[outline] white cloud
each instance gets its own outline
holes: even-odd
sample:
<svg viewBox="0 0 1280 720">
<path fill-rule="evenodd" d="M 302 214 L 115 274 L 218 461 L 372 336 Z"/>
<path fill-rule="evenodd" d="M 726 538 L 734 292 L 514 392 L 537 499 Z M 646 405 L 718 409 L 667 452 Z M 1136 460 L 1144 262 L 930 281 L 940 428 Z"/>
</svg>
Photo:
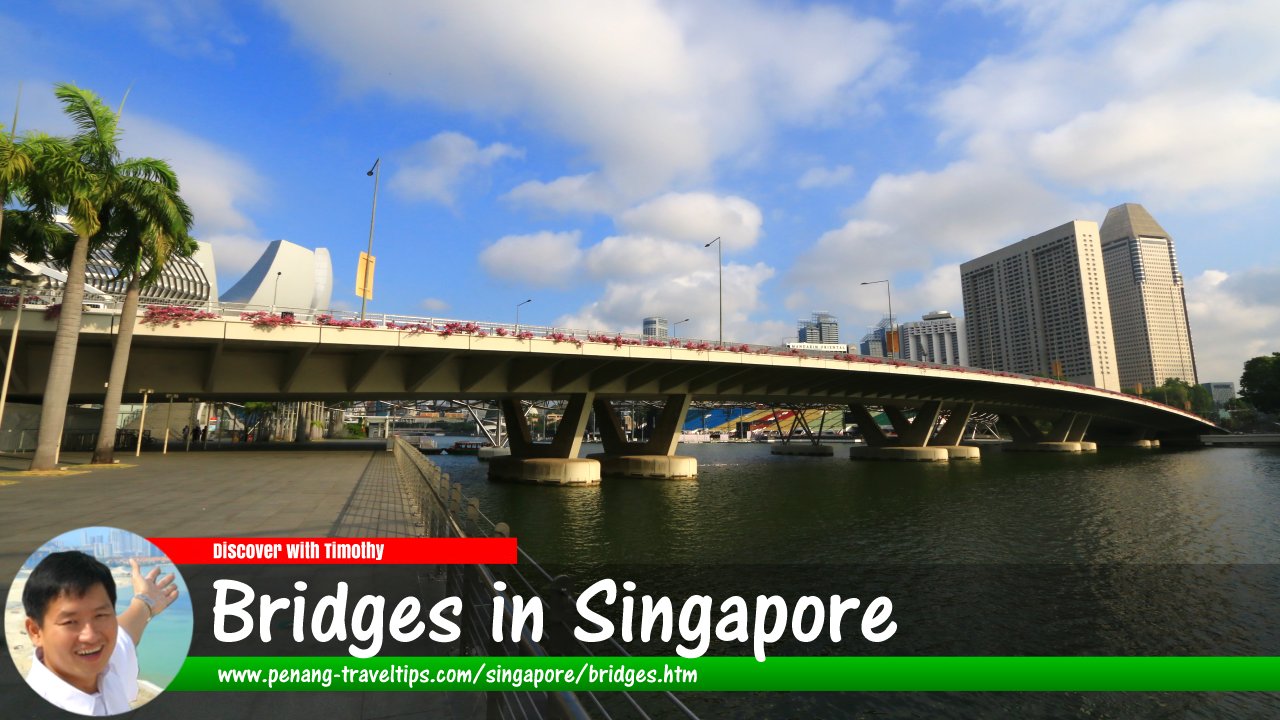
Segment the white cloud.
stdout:
<svg viewBox="0 0 1280 720">
<path fill-rule="evenodd" d="M 719 338 L 719 315 L 720 285 L 715 268 L 677 273 L 669 272 L 661 277 L 653 276 L 637 279 L 616 280 L 608 282 L 600 299 L 571 314 L 563 316 L 556 321 L 559 326 L 596 330 L 625 330 L 638 332 L 642 318 L 655 315 L 665 317 L 672 322 L 689 317 L 691 322 L 679 326 L 680 336 L 714 340 Z M 774 270 L 762 263 L 752 265 L 726 264 L 724 271 L 724 336 L 725 342 L 754 342 L 775 343 L 781 335 L 775 322 L 762 324 L 750 316 L 764 306 L 763 284 L 774 275 Z"/>
<path fill-rule="evenodd" d="M 848 182 L 853 176 L 853 168 L 848 165 L 839 165 L 832 168 L 820 167 L 813 167 L 806 171 L 797 181 L 797 186 L 802 189 L 824 188 L 837 186 Z"/>
<path fill-rule="evenodd" d="M 425 311 L 433 313 L 439 312 L 449 308 L 449 303 L 443 300 L 436 298 L 425 298 L 419 304 L 420 308 Z"/>
<path fill-rule="evenodd" d="M 249 163 L 225 148 L 156 120 L 126 112 L 122 120 L 123 135 L 121 146 L 123 156 L 149 156 L 167 160 L 178 175 L 181 185 L 181 194 L 191 207 L 195 217 L 197 234 L 212 234 L 253 230 L 254 224 L 247 215 L 244 206 L 263 197 L 266 188 L 263 180 Z"/>
<path fill-rule="evenodd" d="M 581 264 L 582 252 L 578 246 L 580 234 L 575 232 L 543 232 L 527 235 L 512 235 L 503 237 L 482 251 L 479 258 L 482 267 L 491 275 L 497 278 L 517 282 L 528 286 L 549 287 L 562 287 L 567 285 L 574 277 Z"/>
<path fill-rule="evenodd" d="M 713 252 L 665 239 L 648 236 L 628 236 L 609 237 L 588 249 L 585 254 L 585 267 L 593 277 L 601 279 L 647 277 L 683 273 L 698 267 L 714 267 L 715 259 Z"/>
<path fill-rule="evenodd" d="M 1030 142 L 1031 157 L 1056 179 L 1097 192 L 1120 190 L 1162 199 L 1166 202 L 1187 202 L 1207 206 L 1235 204 L 1275 190 L 1280 180 L 1280 101 L 1242 93 L 1209 97 L 1183 94 L 1149 97 L 1135 102 L 1117 101 L 1097 112 L 1085 113 L 1046 133 L 1039 134 Z"/>
<path fill-rule="evenodd" d="M 1280 270 L 1269 268 L 1251 270 L 1233 274 L 1215 270 L 1208 270 L 1188 280 L 1185 292 L 1199 378 L 1202 382 L 1230 380 L 1238 384 L 1244 362 L 1250 358 L 1280 350 L 1280 295 L 1275 290 L 1280 284 Z"/>
<path fill-rule="evenodd" d="M 620 203 L 616 190 L 607 186 L 596 172 L 558 178 L 548 183 L 536 180 L 524 182 L 504 195 L 504 199 L 518 204 L 548 208 L 558 212 L 610 213 L 618 209 Z"/>
<path fill-rule="evenodd" d="M 488 167 L 501 159 L 523 157 L 523 151 L 505 144 L 494 143 L 482 148 L 471 138 L 456 132 L 442 132 L 408 150 L 401 166 L 390 180 L 391 188 L 405 197 L 422 200 L 431 200 L 452 206 L 457 188 L 470 175 L 478 169 Z"/>
<path fill-rule="evenodd" d="M 753 246 L 759 237 L 763 219 L 759 207 L 747 200 L 734 196 L 719 196 L 702 192 L 668 193 L 623 212 L 618 219 L 618 226 L 631 233 L 656 235 L 683 242 L 704 244 L 719 236 L 727 249 L 743 249 Z"/>
<path fill-rule="evenodd" d="M 857 100 L 885 82 L 898 62 L 893 30 L 884 22 L 859 19 L 841 8 L 777 6 L 758 2 L 705 2 L 671 7 L 649 0 L 602 3 L 578 0 L 525 4 L 495 0 L 445 3 L 385 2 L 374 13 L 345 1 L 277 0 L 275 4 L 301 42 L 337 62 L 351 91 L 375 89 L 402 99 L 427 101 L 457 111 L 512 117 L 544 129 L 585 150 L 611 185 L 629 201 L 661 191 L 673 182 L 705 180 L 714 161 L 755 145 L 779 125 L 816 122 L 858 110 Z"/>
</svg>

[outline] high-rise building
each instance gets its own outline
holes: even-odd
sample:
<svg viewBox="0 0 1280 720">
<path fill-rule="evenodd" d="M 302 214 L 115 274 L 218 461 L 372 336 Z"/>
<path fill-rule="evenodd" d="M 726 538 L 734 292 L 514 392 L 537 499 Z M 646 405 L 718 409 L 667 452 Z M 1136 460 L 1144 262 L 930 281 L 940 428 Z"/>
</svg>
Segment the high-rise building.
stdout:
<svg viewBox="0 0 1280 720">
<path fill-rule="evenodd" d="M 924 315 L 921 321 L 906 322 L 898 326 L 898 333 L 901 343 L 900 356 L 905 359 L 942 364 L 964 366 L 968 364 L 964 319 L 956 318 L 948 311 L 939 310 Z"/>
<path fill-rule="evenodd" d="M 890 336 L 891 320 L 887 315 L 869 332 L 862 337 L 859 344 L 859 353 L 865 356 L 876 357 L 890 357 L 892 353 L 887 349 Z"/>
<path fill-rule="evenodd" d="M 824 311 L 813 312 L 811 319 L 799 321 L 797 325 L 797 338 L 800 343 L 825 344 L 839 343 L 839 329 L 838 322 L 832 314 Z"/>
<path fill-rule="evenodd" d="M 960 265 L 969 364 L 974 367 L 1053 377 L 1112 390 L 1120 390 L 1111 329 L 1111 319 L 1097 223 L 1089 221 L 1072 221 Z"/>
<path fill-rule="evenodd" d="M 1197 381 L 1194 354 L 1186 311 L 1183 279 L 1178 269 L 1174 245 L 1170 236 L 1140 204 L 1127 203 L 1110 209 L 1101 227 L 1100 235 L 1120 385 L 1128 389 L 1141 384 L 1147 387 L 1160 386 L 1167 378 L 1177 378 L 1194 385 Z"/>
<path fill-rule="evenodd" d="M 664 339 L 668 337 L 668 322 L 666 318 L 660 317 L 648 317 L 643 319 L 642 334 L 645 337 L 650 337 Z"/>
<path fill-rule="evenodd" d="M 1228 402 L 1236 397 L 1236 394 L 1234 382 L 1228 381 L 1221 382 L 1210 382 L 1200 383 L 1210 392 L 1216 406 L 1220 408 L 1224 406 Z"/>
</svg>

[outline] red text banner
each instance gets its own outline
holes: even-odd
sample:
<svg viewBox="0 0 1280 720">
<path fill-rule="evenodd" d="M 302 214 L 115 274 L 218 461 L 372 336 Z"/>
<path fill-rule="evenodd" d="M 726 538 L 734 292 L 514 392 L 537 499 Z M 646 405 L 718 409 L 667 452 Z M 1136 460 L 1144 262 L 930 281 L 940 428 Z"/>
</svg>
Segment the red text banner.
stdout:
<svg viewBox="0 0 1280 720">
<path fill-rule="evenodd" d="M 514 564 L 517 560 L 517 540 L 512 538 L 149 538 L 176 564 Z"/>
</svg>

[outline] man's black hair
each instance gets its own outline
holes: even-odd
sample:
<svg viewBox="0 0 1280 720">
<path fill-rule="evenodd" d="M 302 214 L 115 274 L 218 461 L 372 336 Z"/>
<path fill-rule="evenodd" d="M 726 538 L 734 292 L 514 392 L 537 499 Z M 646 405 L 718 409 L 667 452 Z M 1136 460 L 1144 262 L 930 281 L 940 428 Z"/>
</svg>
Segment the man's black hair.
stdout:
<svg viewBox="0 0 1280 720">
<path fill-rule="evenodd" d="M 26 615 L 41 626 L 50 603 L 64 594 L 74 598 L 81 598 L 97 584 L 103 585 L 114 608 L 117 598 L 116 584 L 109 568 L 94 557 L 79 551 L 66 551 L 49 554 L 39 563 L 28 578 L 23 593 L 23 603 Z"/>
</svg>

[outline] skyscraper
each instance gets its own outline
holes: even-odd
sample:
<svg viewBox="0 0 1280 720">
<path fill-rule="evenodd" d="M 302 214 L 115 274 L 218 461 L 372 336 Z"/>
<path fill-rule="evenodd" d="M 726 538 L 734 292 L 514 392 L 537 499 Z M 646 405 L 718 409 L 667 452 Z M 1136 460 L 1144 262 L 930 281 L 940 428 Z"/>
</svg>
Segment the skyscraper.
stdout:
<svg viewBox="0 0 1280 720">
<path fill-rule="evenodd" d="M 838 322 L 832 314 L 824 311 L 813 312 L 811 320 L 802 320 L 798 322 L 797 333 L 798 341 L 802 343 L 814 343 L 831 344 L 839 342 L 839 329 Z"/>
<path fill-rule="evenodd" d="M 898 329 L 901 340 L 901 358 L 950 365 L 968 365 L 968 359 L 964 319 L 954 318 L 950 312 L 940 310 L 924 315 L 921 321 L 902 323 Z"/>
<path fill-rule="evenodd" d="M 1102 225 L 1100 235 L 1120 385 L 1128 389 L 1140 383 L 1148 387 L 1159 385 L 1169 378 L 1177 378 L 1192 384 L 1197 384 L 1194 354 L 1186 311 L 1183 279 L 1178 269 L 1173 240 L 1140 204 L 1127 203 L 1110 209 Z"/>
<path fill-rule="evenodd" d="M 668 322 L 666 318 L 662 317 L 645 317 L 642 322 L 642 335 L 645 337 L 664 339 L 668 337 Z"/>
<path fill-rule="evenodd" d="M 969 363 L 975 367 L 1053 377 L 1112 390 L 1120 389 L 1111 330 L 1111 320 L 1097 224 L 1090 221 L 1072 221 L 960 265 Z"/>
</svg>

